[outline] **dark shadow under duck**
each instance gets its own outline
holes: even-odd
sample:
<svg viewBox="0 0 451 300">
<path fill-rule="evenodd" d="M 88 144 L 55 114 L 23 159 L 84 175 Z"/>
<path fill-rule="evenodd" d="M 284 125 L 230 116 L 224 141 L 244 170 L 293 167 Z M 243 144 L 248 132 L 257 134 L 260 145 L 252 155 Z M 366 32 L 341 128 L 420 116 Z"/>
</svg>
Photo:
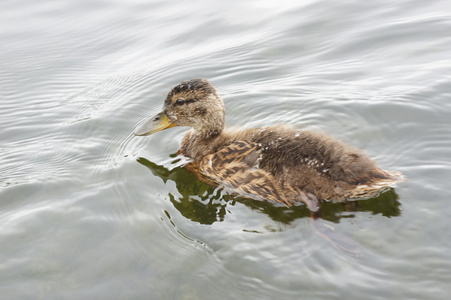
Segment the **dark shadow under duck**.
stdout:
<svg viewBox="0 0 451 300">
<path fill-rule="evenodd" d="M 172 189 L 167 190 L 168 198 L 181 215 L 194 222 L 210 225 L 216 222 L 222 222 L 226 217 L 228 204 L 234 206 L 238 202 L 249 208 L 265 215 L 278 224 L 287 225 L 298 219 L 311 216 L 305 205 L 296 205 L 289 207 L 282 205 L 275 205 L 269 201 L 257 201 L 223 193 L 220 188 L 216 188 L 201 181 L 192 173 L 187 171 L 180 163 L 179 156 L 173 155 L 174 160 L 169 167 L 157 164 L 143 157 L 138 157 L 137 162 L 149 169 L 153 175 L 158 177 L 165 183 L 171 181 L 175 184 L 176 192 Z M 337 203 L 329 202 L 321 204 L 321 218 L 332 223 L 339 223 L 342 218 L 354 218 L 357 212 L 367 212 L 373 215 L 381 215 L 389 218 L 401 216 L 399 197 L 392 188 L 368 201 L 364 199 Z"/>
<path fill-rule="evenodd" d="M 183 159 L 179 156 L 170 155 L 176 159 L 172 162 L 174 167 L 169 169 L 163 166 L 158 165 L 142 157 L 136 159 L 139 163 L 145 166 L 156 176 L 162 179 L 166 183 L 169 179 L 175 183 L 177 192 L 172 189 L 168 191 L 168 198 L 175 208 L 186 218 L 194 222 L 209 225 L 215 222 L 223 222 L 229 212 L 228 206 L 239 202 L 252 209 L 266 215 L 276 223 L 277 230 L 281 230 L 296 219 L 310 217 L 310 226 L 316 234 L 327 241 L 342 252 L 355 257 L 363 256 L 363 251 L 355 241 L 347 236 L 336 231 L 322 220 L 338 223 L 341 218 L 353 218 L 355 212 L 369 212 L 389 217 L 400 215 L 398 197 L 394 190 L 390 189 L 369 201 L 363 200 L 358 200 L 350 202 L 334 203 L 330 202 L 321 205 L 321 219 L 317 218 L 317 211 L 313 214 L 303 205 L 298 205 L 287 207 L 280 205 L 275 205 L 268 201 L 256 201 L 238 197 L 222 192 L 220 188 L 215 188 L 198 180 L 194 174 L 186 170 L 180 163 Z"/>
<path fill-rule="evenodd" d="M 192 79 L 181 83 L 172 89 L 165 99 L 163 111 L 135 130 L 135 135 L 149 135 L 164 129 L 176 126 L 188 126 L 193 128 L 184 136 L 178 153 L 192 159 L 185 167 L 194 173 L 200 180 L 212 185 L 219 185 L 229 192 L 251 199 L 276 201 L 288 206 L 301 202 L 305 203 L 312 213 L 318 212 L 319 206 L 318 201 L 341 201 L 373 197 L 401 181 L 404 177 L 398 172 L 380 170 L 374 162 L 360 151 L 341 142 L 319 133 L 295 129 L 282 125 L 262 128 L 246 129 L 241 130 L 224 128 L 225 111 L 223 102 L 209 82 L 202 79 Z"/>
</svg>

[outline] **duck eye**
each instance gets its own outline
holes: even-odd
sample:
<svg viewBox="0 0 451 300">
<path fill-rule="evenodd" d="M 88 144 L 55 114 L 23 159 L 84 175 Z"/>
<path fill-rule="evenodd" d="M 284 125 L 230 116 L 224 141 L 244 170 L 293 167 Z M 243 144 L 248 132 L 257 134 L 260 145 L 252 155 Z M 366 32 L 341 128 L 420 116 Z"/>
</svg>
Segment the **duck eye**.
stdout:
<svg viewBox="0 0 451 300">
<path fill-rule="evenodd" d="M 183 105 L 185 102 L 185 100 L 183 99 L 177 99 L 175 102 L 176 105 Z"/>
</svg>

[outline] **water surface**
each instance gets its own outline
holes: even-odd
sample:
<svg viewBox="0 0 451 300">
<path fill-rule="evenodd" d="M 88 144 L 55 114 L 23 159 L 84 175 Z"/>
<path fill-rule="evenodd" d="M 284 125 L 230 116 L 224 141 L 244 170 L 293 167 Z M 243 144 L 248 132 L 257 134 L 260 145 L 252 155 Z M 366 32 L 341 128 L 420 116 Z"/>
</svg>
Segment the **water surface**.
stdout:
<svg viewBox="0 0 451 300">
<path fill-rule="evenodd" d="M 448 227 L 451 216 L 449 182 L 451 175 L 451 6 L 449 1 L 327 1 L 177 1 L 20 1 L 1 1 L 0 98 L 0 292 L 5 299 L 427 299 L 447 299 L 451 288 L 451 240 Z M 192 78 L 206 78 L 215 86 L 226 104 L 228 126 L 258 127 L 282 123 L 327 133 L 359 148 L 378 161 L 380 168 L 404 172 L 408 180 L 378 197 L 346 205 L 327 203 L 322 207 L 323 222 L 359 244 L 363 255 L 356 258 L 338 250 L 311 229 L 308 210 L 302 205 L 289 209 L 280 205 L 237 198 L 202 183 L 184 170 L 174 156 L 186 128 L 175 128 L 144 138 L 132 136 L 133 128 L 161 108 L 166 93 L 180 81 Z"/>
</svg>

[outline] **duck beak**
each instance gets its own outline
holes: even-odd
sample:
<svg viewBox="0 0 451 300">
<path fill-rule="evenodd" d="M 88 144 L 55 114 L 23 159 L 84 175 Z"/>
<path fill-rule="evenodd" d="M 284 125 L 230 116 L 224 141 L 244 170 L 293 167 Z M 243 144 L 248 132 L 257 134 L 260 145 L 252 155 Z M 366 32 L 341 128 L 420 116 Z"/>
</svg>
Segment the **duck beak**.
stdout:
<svg viewBox="0 0 451 300">
<path fill-rule="evenodd" d="M 167 113 L 162 112 L 153 117 L 142 125 L 136 128 L 134 132 L 134 135 L 139 136 L 143 136 L 150 135 L 159 131 L 176 126 L 173 122 L 171 122 L 166 114 Z"/>
</svg>

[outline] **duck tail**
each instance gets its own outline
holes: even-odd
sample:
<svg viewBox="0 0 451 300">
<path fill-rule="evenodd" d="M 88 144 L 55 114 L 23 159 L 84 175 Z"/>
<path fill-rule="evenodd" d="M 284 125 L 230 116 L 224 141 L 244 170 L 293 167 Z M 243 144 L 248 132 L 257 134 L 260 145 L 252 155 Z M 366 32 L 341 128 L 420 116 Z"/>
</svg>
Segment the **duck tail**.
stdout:
<svg viewBox="0 0 451 300">
<path fill-rule="evenodd" d="M 396 171 L 384 171 L 388 176 L 389 178 L 386 180 L 391 181 L 391 185 L 389 186 L 393 186 L 398 183 L 404 182 L 406 179 L 404 175 L 400 172 Z"/>
<path fill-rule="evenodd" d="M 357 185 L 350 193 L 348 199 L 352 199 L 355 200 L 359 199 L 372 198 L 377 196 L 383 192 L 393 187 L 398 183 L 405 181 L 405 177 L 401 172 L 393 171 L 382 171 L 387 175 L 382 178 L 378 178 L 370 181 L 366 183 Z"/>
</svg>

